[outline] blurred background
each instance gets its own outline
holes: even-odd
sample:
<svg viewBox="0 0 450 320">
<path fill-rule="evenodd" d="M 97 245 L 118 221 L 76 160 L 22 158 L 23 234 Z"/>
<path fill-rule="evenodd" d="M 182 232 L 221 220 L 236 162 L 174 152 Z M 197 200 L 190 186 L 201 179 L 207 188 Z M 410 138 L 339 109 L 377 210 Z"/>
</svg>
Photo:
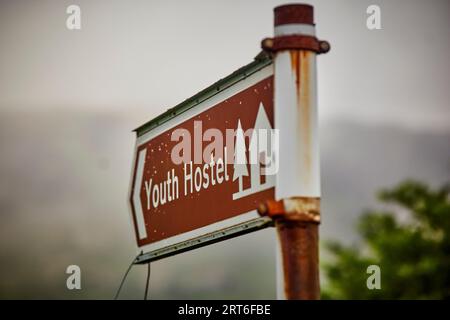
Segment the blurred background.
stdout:
<svg viewBox="0 0 450 320">
<path fill-rule="evenodd" d="M 0 0 L 0 298 L 112 299 L 128 265 L 136 253 L 134 236 L 129 219 L 127 197 L 135 137 L 132 130 L 219 79 L 251 61 L 260 51 L 260 40 L 273 34 L 273 8 L 286 1 L 244 1 L 44 0 Z M 374 193 L 381 188 L 390 187 L 407 178 L 415 178 L 435 188 L 448 181 L 450 176 L 450 54 L 450 3 L 444 0 L 384 1 L 341 0 L 337 1 L 306 1 L 314 6 L 318 37 L 331 42 L 332 48 L 328 54 L 318 57 L 318 76 L 323 204 L 322 211 L 321 240 L 338 241 L 346 245 L 356 245 L 362 240 L 354 228 L 363 209 L 379 207 Z M 274 231 L 269 229 L 152 263 L 150 298 L 180 298 L 265 299 L 275 298 Z M 141 299 L 144 293 L 146 266 L 133 267 L 120 297 Z M 66 267 L 79 264 L 82 274 L 82 291 L 66 289 Z M 381 9 L 382 30 L 368 30 L 366 8 L 377 3 Z M 66 9 L 71 3 L 81 7 L 81 30 L 68 30 Z"/>
</svg>

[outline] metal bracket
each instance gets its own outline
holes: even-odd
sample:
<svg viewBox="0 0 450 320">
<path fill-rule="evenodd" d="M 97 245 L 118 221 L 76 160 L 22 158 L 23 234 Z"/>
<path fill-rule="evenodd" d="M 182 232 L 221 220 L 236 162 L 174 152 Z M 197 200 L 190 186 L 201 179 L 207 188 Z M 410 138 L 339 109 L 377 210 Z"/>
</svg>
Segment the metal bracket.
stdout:
<svg viewBox="0 0 450 320">
<path fill-rule="evenodd" d="M 273 219 L 279 219 L 281 218 L 286 220 L 295 221 L 310 222 L 320 224 L 320 197 L 293 197 L 291 198 L 283 199 L 278 201 L 274 200 L 269 200 L 259 205 L 258 212 L 261 216 L 267 216 Z"/>
<path fill-rule="evenodd" d="M 266 38 L 261 42 L 261 46 L 263 50 L 273 53 L 278 51 L 285 50 L 307 50 L 315 52 L 319 54 L 327 53 L 330 49 L 330 45 L 327 41 L 319 40 L 315 36 L 299 35 L 288 35 L 284 36 L 278 36 L 274 38 Z"/>
</svg>

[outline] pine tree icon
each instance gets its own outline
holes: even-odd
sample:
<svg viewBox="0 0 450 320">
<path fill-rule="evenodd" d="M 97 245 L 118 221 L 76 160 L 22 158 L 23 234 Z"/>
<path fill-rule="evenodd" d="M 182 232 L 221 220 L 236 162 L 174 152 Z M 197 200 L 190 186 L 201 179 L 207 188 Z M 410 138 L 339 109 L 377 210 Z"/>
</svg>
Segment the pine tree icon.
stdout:
<svg viewBox="0 0 450 320">
<path fill-rule="evenodd" d="M 241 124 L 240 120 L 238 120 L 238 126 L 236 132 L 235 154 L 234 157 L 234 166 L 233 181 L 239 179 L 239 192 L 243 192 L 243 177 L 248 175 L 246 148 L 244 133 Z"/>
<path fill-rule="evenodd" d="M 249 155 L 249 160 L 247 157 L 247 148 L 245 140 L 245 135 L 239 118 L 236 133 L 236 137 L 234 159 L 234 166 L 233 181 L 239 180 L 239 190 L 233 194 L 233 201 L 258 192 L 266 190 L 275 186 L 275 176 L 268 168 L 274 164 L 273 143 L 279 143 L 273 140 L 275 136 L 263 104 L 260 103 L 253 128 L 251 132 L 248 151 Z M 243 178 L 250 176 L 250 186 L 244 190 L 243 185 Z M 261 182 L 261 175 L 265 175 L 265 181 Z"/>
</svg>

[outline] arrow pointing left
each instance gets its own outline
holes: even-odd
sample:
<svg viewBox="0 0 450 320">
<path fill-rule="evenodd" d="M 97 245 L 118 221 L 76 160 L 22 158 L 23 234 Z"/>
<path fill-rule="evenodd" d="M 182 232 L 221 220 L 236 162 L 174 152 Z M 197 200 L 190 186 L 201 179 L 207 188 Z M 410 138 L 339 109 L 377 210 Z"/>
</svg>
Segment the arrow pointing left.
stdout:
<svg viewBox="0 0 450 320">
<path fill-rule="evenodd" d="M 147 150 L 146 147 L 139 152 L 138 157 L 136 172 L 135 180 L 133 188 L 133 203 L 136 215 L 135 214 L 138 231 L 138 235 L 140 240 L 147 238 L 147 233 L 142 209 L 142 205 L 140 197 L 141 190 L 142 184 L 142 180 L 144 172 L 144 167 Z"/>
</svg>

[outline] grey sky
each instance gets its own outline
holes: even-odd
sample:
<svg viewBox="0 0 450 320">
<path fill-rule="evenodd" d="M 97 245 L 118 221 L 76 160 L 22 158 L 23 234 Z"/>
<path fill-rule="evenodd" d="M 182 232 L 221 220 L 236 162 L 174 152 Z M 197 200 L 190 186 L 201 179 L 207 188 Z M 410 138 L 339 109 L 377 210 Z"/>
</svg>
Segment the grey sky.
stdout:
<svg viewBox="0 0 450 320">
<path fill-rule="evenodd" d="M 136 248 L 129 217 L 127 198 L 134 141 L 132 129 L 251 61 L 260 49 L 260 40 L 272 34 L 273 6 L 290 1 L 219 1 L 79 0 L 0 0 L 0 252 L 0 298 L 111 298 Z M 322 186 L 322 210 L 321 239 L 356 240 L 354 224 L 364 208 L 376 207 L 375 192 L 407 178 L 415 178 L 433 185 L 448 182 L 450 131 L 450 72 L 449 1 L 382 1 L 340 0 L 336 1 L 307 1 L 314 5 L 318 37 L 330 41 L 333 50 L 318 59 Z M 273 298 L 275 293 L 273 228 L 155 262 L 152 268 L 152 298 Z M 124 289 L 124 297 L 142 298 L 146 269 L 142 267 L 133 269 Z M 65 290 L 65 269 L 72 263 L 82 267 L 84 291 L 76 292 Z M 382 30 L 370 31 L 365 28 L 366 9 L 369 4 L 380 4 L 382 11 Z M 66 30 L 66 6 L 77 3 L 82 8 L 82 31 Z"/>
<path fill-rule="evenodd" d="M 40 111 L 57 109 L 67 111 L 78 110 L 100 112 L 136 112 L 143 116 L 135 125 L 146 121 L 250 61 L 258 53 L 260 40 L 272 34 L 272 8 L 286 1 L 101 1 L 49 1 L 2 1 L 0 9 L 0 44 L 2 48 L 0 59 L 0 110 L 23 110 Z M 447 87 L 450 82 L 450 36 L 448 38 L 450 5 L 448 1 L 309 1 L 315 6 L 318 37 L 331 41 L 333 51 L 319 58 L 319 101 L 322 122 L 331 117 L 350 118 L 357 121 L 392 124 L 422 129 L 441 130 L 450 128 L 450 92 Z M 80 5 L 82 12 L 82 31 L 70 31 L 65 28 L 66 7 L 73 3 Z M 379 4 L 382 11 L 382 30 L 369 31 L 365 26 L 367 6 L 373 3 Z"/>
</svg>

